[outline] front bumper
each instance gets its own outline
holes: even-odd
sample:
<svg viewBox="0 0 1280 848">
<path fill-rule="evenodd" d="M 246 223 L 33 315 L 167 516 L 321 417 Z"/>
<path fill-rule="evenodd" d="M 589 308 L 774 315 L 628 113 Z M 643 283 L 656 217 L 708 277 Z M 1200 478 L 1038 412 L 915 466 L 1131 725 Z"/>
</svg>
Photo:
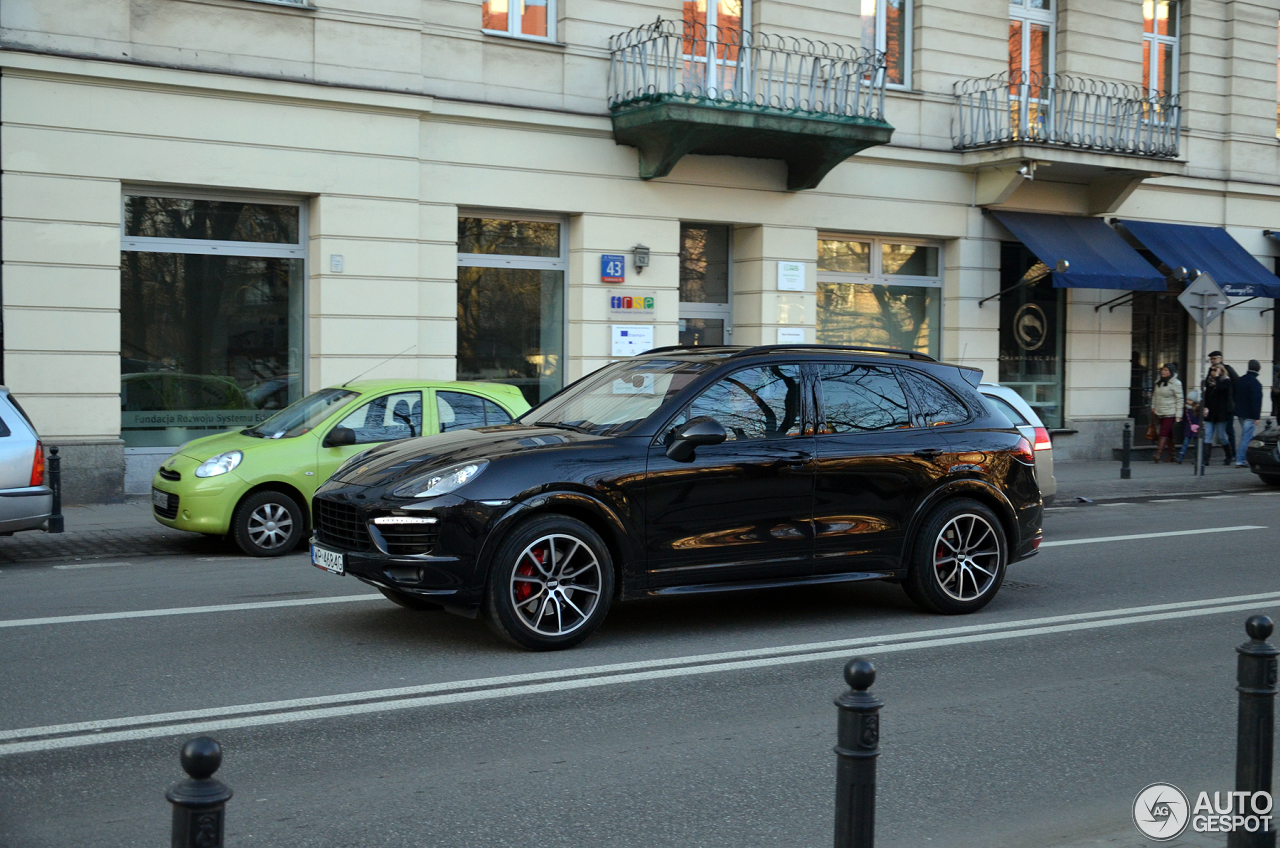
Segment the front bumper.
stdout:
<svg viewBox="0 0 1280 848">
<path fill-rule="evenodd" d="M 153 502 L 153 517 L 163 525 L 181 530 L 214 535 L 225 535 L 229 532 L 232 514 L 237 503 L 249 486 L 233 472 L 211 478 L 194 478 L 194 469 L 198 464 L 193 460 L 190 468 L 181 471 L 181 479 L 177 481 L 164 478 L 159 472 L 153 477 L 152 488 L 170 496 L 170 509 L 157 508 Z"/>
<path fill-rule="evenodd" d="M 478 609 L 483 597 L 486 576 L 481 557 L 485 542 L 508 505 L 488 505 L 448 495 L 423 501 L 413 499 L 367 498 L 361 487 L 345 487 L 316 495 L 313 501 L 314 545 L 344 553 L 344 572 L 372 586 L 432 599 L 447 608 L 468 613 Z M 423 523 L 384 524 L 389 518 Z"/>
<path fill-rule="evenodd" d="M 1265 443 L 1260 447 L 1249 447 L 1246 451 L 1246 460 L 1251 471 L 1255 473 L 1272 474 L 1280 474 L 1280 460 L 1276 443 Z"/>
</svg>

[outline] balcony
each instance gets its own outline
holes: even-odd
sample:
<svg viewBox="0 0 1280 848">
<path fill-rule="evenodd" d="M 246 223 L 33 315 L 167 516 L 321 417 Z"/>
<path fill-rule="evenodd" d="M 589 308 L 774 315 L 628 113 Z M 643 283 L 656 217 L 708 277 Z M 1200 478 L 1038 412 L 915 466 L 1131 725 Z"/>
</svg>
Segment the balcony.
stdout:
<svg viewBox="0 0 1280 848">
<path fill-rule="evenodd" d="M 1178 161 L 1182 113 L 1177 95 L 1151 95 L 1140 87 L 1054 74 L 1007 72 L 987 78 L 964 80 L 953 85 L 956 107 L 952 128 L 953 147 L 965 152 L 964 164 L 974 166 L 979 173 L 979 205 L 1002 204 L 1030 178 L 1085 186 L 1085 207 L 1092 215 L 1114 211 L 1144 179 L 1184 173 L 1185 162 Z"/>
<path fill-rule="evenodd" d="M 883 118 L 885 74 L 884 55 L 875 51 L 760 33 L 696 26 L 662 20 L 610 37 L 609 105 L 616 142 L 638 148 L 640 177 L 647 180 L 667 175 L 684 154 L 725 155 L 785 160 L 788 166 L 787 189 L 793 191 L 816 187 L 832 168 L 864 149 L 889 142 L 893 129 Z"/>
</svg>

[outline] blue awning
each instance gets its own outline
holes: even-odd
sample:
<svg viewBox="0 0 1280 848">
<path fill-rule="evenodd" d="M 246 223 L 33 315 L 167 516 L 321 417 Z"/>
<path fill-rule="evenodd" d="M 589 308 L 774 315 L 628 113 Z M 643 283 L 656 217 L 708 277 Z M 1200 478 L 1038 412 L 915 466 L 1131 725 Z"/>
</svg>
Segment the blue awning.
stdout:
<svg viewBox="0 0 1280 848">
<path fill-rule="evenodd" d="M 1250 254 L 1223 228 L 1215 227 L 1122 220 L 1123 226 L 1162 262 L 1171 268 L 1180 266 L 1210 274 L 1227 295 L 1238 297 L 1280 297 L 1280 279 Z"/>
<path fill-rule="evenodd" d="M 1166 291 L 1166 279 L 1100 218 L 990 210 L 992 214 L 1047 266 L 1052 270 L 1061 259 L 1070 264 L 1066 273 L 1052 272 L 1053 286 L 1148 291 Z"/>
</svg>

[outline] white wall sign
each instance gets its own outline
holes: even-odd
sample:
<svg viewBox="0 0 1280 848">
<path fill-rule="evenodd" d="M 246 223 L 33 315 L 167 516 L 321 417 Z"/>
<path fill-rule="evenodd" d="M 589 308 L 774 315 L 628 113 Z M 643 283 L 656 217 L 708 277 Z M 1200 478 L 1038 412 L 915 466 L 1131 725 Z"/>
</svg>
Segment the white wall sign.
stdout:
<svg viewBox="0 0 1280 848">
<path fill-rule="evenodd" d="M 330 269 L 332 273 L 343 273 L 344 267 L 344 259 L 343 255 L 337 254 L 330 254 Z"/>
<path fill-rule="evenodd" d="M 805 263 L 778 261 L 778 290 L 787 291 L 805 291 Z"/>
<path fill-rule="evenodd" d="M 654 347 L 654 325 L 611 325 L 612 343 L 612 357 L 627 357 L 646 352 Z"/>
<path fill-rule="evenodd" d="M 777 344 L 805 344 L 805 328 L 789 328 L 779 327 L 777 330 Z"/>
</svg>

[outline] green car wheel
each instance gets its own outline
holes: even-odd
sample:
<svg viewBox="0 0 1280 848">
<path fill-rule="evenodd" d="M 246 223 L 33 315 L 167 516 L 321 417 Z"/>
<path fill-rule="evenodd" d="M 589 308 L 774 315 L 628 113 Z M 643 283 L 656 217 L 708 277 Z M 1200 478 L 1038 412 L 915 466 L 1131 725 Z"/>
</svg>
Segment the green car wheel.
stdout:
<svg viewBox="0 0 1280 848">
<path fill-rule="evenodd" d="M 280 556 L 292 552 L 302 540 L 306 531 L 305 520 L 302 510 L 293 498 L 281 492 L 268 490 L 258 492 L 247 497 L 238 504 L 232 519 L 232 535 L 240 549 L 249 556 L 262 557 Z"/>
</svg>

